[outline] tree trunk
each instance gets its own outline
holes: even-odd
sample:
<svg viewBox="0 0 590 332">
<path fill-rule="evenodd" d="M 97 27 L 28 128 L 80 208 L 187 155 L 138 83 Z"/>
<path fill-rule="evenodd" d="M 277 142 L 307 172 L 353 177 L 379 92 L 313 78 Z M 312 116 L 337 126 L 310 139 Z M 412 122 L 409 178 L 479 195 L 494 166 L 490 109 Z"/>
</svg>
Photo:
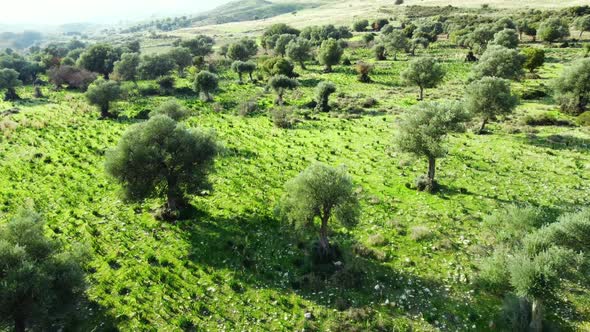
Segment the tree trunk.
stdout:
<svg viewBox="0 0 590 332">
<path fill-rule="evenodd" d="M 422 101 L 424 98 L 424 88 L 422 87 L 420 87 L 420 90 L 419 99 L 417 100 Z"/>
<path fill-rule="evenodd" d="M 249 72 L 249 77 L 251 82 L 254 82 L 252 74 L 252 72 Z"/>
<path fill-rule="evenodd" d="M 304 61 L 300 61 L 300 66 L 302 70 L 306 70 L 306 67 Z"/>
<path fill-rule="evenodd" d="M 332 66 L 327 64 L 326 63 L 324 72 L 329 73 L 333 72 L 332 71 Z"/>
<path fill-rule="evenodd" d="M 183 199 L 182 194 L 179 189 L 176 177 L 169 177 L 167 180 L 167 187 L 168 185 L 167 194 L 167 201 L 166 206 L 169 213 L 173 214 L 178 211 L 183 203 Z"/>
<path fill-rule="evenodd" d="M 477 133 L 481 135 L 484 132 L 486 124 L 487 124 L 488 119 L 486 118 L 484 118 L 480 127 L 480 128 Z"/>
<path fill-rule="evenodd" d="M 541 299 L 535 298 L 533 299 L 532 308 L 532 313 L 531 322 L 529 326 L 530 330 L 534 332 L 542 332 L 543 328 L 543 304 Z"/>
<path fill-rule="evenodd" d="M 283 106 L 284 103 L 283 98 L 283 94 L 281 93 L 279 93 L 277 97 L 277 103 L 278 105 Z"/>
<path fill-rule="evenodd" d="M 433 157 L 429 157 L 428 160 L 429 164 L 428 171 L 428 178 L 431 185 L 435 183 L 434 182 L 436 171 L 436 159 Z"/>
<path fill-rule="evenodd" d="M 109 80 L 109 73 L 104 73 L 103 75 L 105 80 Z"/>
<path fill-rule="evenodd" d="M 325 210 L 323 215 L 321 217 L 320 239 L 320 245 L 322 252 L 322 253 L 327 254 L 329 251 L 328 230 L 328 221 L 330 216 L 330 212 Z"/>
<path fill-rule="evenodd" d="M 109 106 L 108 104 L 106 105 L 102 105 L 101 108 L 101 118 L 106 119 L 111 118 L 113 117 L 111 113 L 109 111 Z"/>
<path fill-rule="evenodd" d="M 8 88 L 5 94 L 5 99 L 6 101 L 10 101 L 19 100 L 20 98 L 16 92 L 17 91 L 13 88 Z"/>
<path fill-rule="evenodd" d="M 15 318 L 14 324 L 15 322 L 14 328 L 15 326 L 15 332 L 25 332 L 25 320 L 21 318 Z"/>
<path fill-rule="evenodd" d="M 395 52 L 394 55 L 394 59 L 392 60 L 397 61 L 397 52 Z"/>
<path fill-rule="evenodd" d="M 243 83 L 243 74 L 242 73 L 238 73 L 239 77 L 239 83 Z"/>
<path fill-rule="evenodd" d="M 579 39 L 581 40 L 583 35 L 583 32 L 585 31 L 582 30 L 579 35 Z"/>
</svg>

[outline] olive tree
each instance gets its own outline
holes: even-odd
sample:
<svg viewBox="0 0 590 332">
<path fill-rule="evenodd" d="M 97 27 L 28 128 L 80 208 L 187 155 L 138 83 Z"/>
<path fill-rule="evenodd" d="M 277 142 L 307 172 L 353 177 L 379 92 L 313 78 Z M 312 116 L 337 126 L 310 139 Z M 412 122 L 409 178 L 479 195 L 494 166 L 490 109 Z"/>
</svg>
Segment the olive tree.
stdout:
<svg viewBox="0 0 590 332">
<path fill-rule="evenodd" d="M 324 71 L 328 73 L 333 71 L 331 67 L 339 63 L 344 51 L 336 39 L 331 38 L 322 42 L 318 52 L 318 60 L 321 64 L 325 66 Z"/>
<path fill-rule="evenodd" d="M 579 17 L 575 19 L 573 24 L 575 28 L 579 31 L 580 31 L 579 38 L 581 39 L 583 35 L 584 32 L 590 32 L 590 15 L 586 15 L 586 16 Z"/>
<path fill-rule="evenodd" d="M 290 41 L 286 48 L 286 54 L 288 58 L 300 65 L 301 69 L 306 70 L 305 61 L 312 59 L 312 44 L 309 40 L 301 38 L 297 38 L 297 39 Z"/>
<path fill-rule="evenodd" d="M 412 60 L 407 68 L 401 72 L 401 78 L 404 84 L 418 86 L 420 91 L 418 100 L 423 100 L 424 96 L 424 89 L 436 87 L 439 83 L 441 83 L 445 75 L 443 68 L 433 58 L 425 57 L 423 58 L 419 58 Z"/>
<path fill-rule="evenodd" d="M 546 20 L 542 22 L 537 30 L 537 37 L 541 40 L 550 43 L 568 37 L 570 34 L 568 25 L 566 21 L 560 18 L 554 17 Z"/>
<path fill-rule="evenodd" d="M 468 119 L 468 115 L 461 104 L 450 102 L 422 102 L 412 107 L 410 111 L 404 114 L 401 119 L 398 132 L 394 139 L 395 144 L 401 152 L 413 154 L 418 157 L 426 157 L 428 160 L 428 172 L 424 182 L 420 177 L 418 183 L 418 189 L 433 192 L 436 188 L 435 175 L 437 158 L 445 157 L 446 152 L 445 141 L 448 134 L 456 132 L 463 132 L 465 128 L 464 124 Z"/>
<path fill-rule="evenodd" d="M 138 69 L 140 62 L 140 55 L 137 53 L 124 53 L 119 61 L 115 62 L 114 67 L 114 72 L 116 77 L 121 80 L 126 81 L 132 81 L 136 84 L 139 73 Z"/>
<path fill-rule="evenodd" d="M 115 117 L 115 115 L 109 112 L 111 102 L 121 99 L 121 89 L 120 85 L 116 82 L 111 81 L 107 81 L 103 79 L 99 79 L 93 83 L 89 86 L 87 91 L 85 95 L 89 103 L 96 106 L 100 109 L 101 114 L 101 118 L 105 119 Z"/>
<path fill-rule="evenodd" d="M 516 50 L 497 45 L 492 45 L 485 51 L 477 65 L 473 68 L 471 77 L 474 79 L 478 79 L 486 76 L 490 76 L 508 79 L 518 79 L 524 74 L 523 65 L 526 59 Z"/>
<path fill-rule="evenodd" d="M 352 26 L 353 30 L 357 32 L 362 32 L 366 31 L 368 26 L 369 26 L 369 21 L 366 19 L 360 19 L 362 20 L 355 21 Z"/>
<path fill-rule="evenodd" d="M 178 72 L 178 76 L 183 77 L 185 69 L 193 64 L 193 58 L 190 49 L 183 47 L 177 47 L 172 49 L 167 53 L 176 66 Z"/>
<path fill-rule="evenodd" d="M 197 56 L 204 57 L 214 52 L 213 51 L 214 40 L 210 37 L 203 35 L 199 35 L 191 39 L 187 40 L 181 42 L 180 45 L 189 49 L 193 56 Z"/>
<path fill-rule="evenodd" d="M 283 105 L 284 103 L 283 97 L 286 90 L 291 90 L 295 89 L 299 86 L 299 82 L 295 79 L 290 78 L 284 75 L 276 75 L 271 77 L 268 83 L 269 87 L 274 90 L 277 95 L 276 104 Z"/>
<path fill-rule="evenodd" d="M 233 71 L 237 73 L 239 77 L 239 82 L 242 83 L 243 81 L 243 74 L 246 73 L 249 75 L 250 81 L 253 81 L 252 73 L 256 70 L 256 65 L 254 62 L 250 61 L 246 62 L 240 61 L 236 61 L 234 62 L 233 62 L 231 67 Z"/>
<path fill-rule="evenodd" d="M 397 62 L 397 56 L 398 52 L 406 51 L 410 46 L 409 41 L 405 34 L 400 30 L 393 30 L 392 32 L 382 35 L 381 40 L 381 44 L 385 47 L 387 51 L 393 53 L 393 60 Z"/>
<path fill-rule="evenodd" d="M 481 262 L 482 267 L 479 278 L 485 282 L 494 289 L 501 289 L 507 286 L 520 297 L 525 300 L 524 305 L 529 307 L 527 312 L 531 312 L 523 320 L 524 329 L 532 331 L 543 331 L 544 303 L 546 299 L 552 299 L 564 280 L 577 280 L 584 264 L 586 268 L 590 262 L 589 258 L 590 236 L 590 210 L 586 209 L 579 212 L 565 214 L 554 220 L 548 222 L 542 219 L 542 213 L 535 213 L 538 217 L 533 217 L 531 223 L 530 213 L 511 213 L 507 218 L 500 216 L 499 222 L 491 225 L 495 231 L 507 236 L 501 241 L 492 256 L 486 258 Z M 514 230 L 504 231 L 506 225 Z M 521 231 L 524 223 L 526 231 Z"/>
<path fill-rule="evenodd" d="M 325 258 L 329 258 L 332 251 L 328 238 L 329 232 L 329 225 L 330 220 L 338 221 L 345 226 L 353 225 L 358 220 L 360 213 L 360 207 L 354 192 L 354 183 L 344 167 L 335 168 L 319 163 L 315 163 L 285 184 L 285 193 L 281 200 L 279 210 L 284 219 L 297 225 L 304 226 L 313 225 L 316 218 L 320 220 L 319 241 L 320 254 Z"/>
<path fill-rule="evenodd" d="M 530 47 L 532 48 L 526 48 L 521 50 L 521 54 L 524 56 L 525 60 L 523 66 L 525 69 L 529 70 L 532 74 L 535 70 L 543 65 L 545 61 L 545 52 L 543 49 Z"/>
<path fill-rule="evenodd" d="M 329 99 L 330 95 L 336 92 L 336 87 L 333 83 L 329 82 L 320 82 L 316 87 L 315 92 L 316 112 L 328 112 L 330 108 L 329 105 Z"/>
<path fill-rule="evenodd" d="M 499 116 L 506 115 L 512 113 L 518 102 L 517 96 L 512 95 L 509 81 L 504 79 L 493 77 L 485 77 L 477 81 L 472 82 L 466 89 L 465 100 L 464 104 L 465 108 L 470 114 L 479 116 L 482 120 L 481 125 L 478 131 L 479 134 L 483 133 L 486 125 L 490 120 L 494 120 Z"/>
<path fill-rule="evenodd" d="M 113 70 L 115 61 L 119 60 L 120 55 L 110 44 L 97 44 L 90 47 L 80 55 L 78 62 L 78 66 L 87 70 L 93 72 L 103 75 L 105 79 L 109 79 L 109 75 Z"/>
<path fill-rule="evenodd" d="M 13 326 L 15 332 L 23 332 L 27 330 L 53 330 L 69 316 L 77 311 L 76 305 L 82 297 L 85 289 L 83 265 L 87 259 L 87 249 L 76 245 L 69 251 L 65 251 L 60 243 L 49 238 L 44 235 L 44 223 L 41 216 L 30 207 L 20 209 L 16 216 L 0 227 L 0 326 L 5 324 Z M 48 322 L 53 326 L 43 326 Z"/>
<path fill-rule="evenodd" d="M 173 58 L 168 54 L 156 54 L 152 55 L 144 55 L 141 60 L 138 69 L 140 75 L 142 79 L 155 79 L 159 77 L 168 75 L 177 66 Z"/>
<path fill-rule="evenodd" d="M 196 75 L 193 86 L 195 91 L 199 94 L 201 94 L 205 101 L 211 101 L 212 97 L 211 94 L 218 89 L 218 76 L 208 71 L 202 71 Z"/>
<path fill-rule="evenodd" d="M 16 88 L 21 85 L 22 85 L 22 81 L 18 79 L 19 73 L 13 69 L 3 68 L 5 69 L 0 69 L 0 90 L 6 90 L 4 99 L 7 101 L 16 100 L 20 98 L 16 92 Z"/>
<path fill-rule="evenodd" d="M 190 114 L 189 110 L 180 105 L 176 100 L 171 99 L 161 104 L 155 109 L 149 113 L 149 118 L 155 117 L 159 115 L 163 115 L 167 116 L 176 121 L 181 121 L 187 118 Z"/>
<path fill-rule="evenodd" d="M 556 98 L 560 104 L 562 111 L 573 114 L 580 114 L 586 111 L 587 107 L 590 102 L 590 58 L 584 58 L 576 62 L 568 68 L 565 69 L 557 79 L 553 82 L 554 92 Z"/>
<path fill-rule="evenodd" d="M 169 117 L 164 115 L 156 115 L 146 122 L 133 125 L 125 133 L 116 147 L 108 152 L 106 158 L 106 172 L 122 184 L 126 198 L 133 201 L 141 201 L 147 198 L 166 197 L 166 202 L 163 216 L 169 218 L 175 217 L 180 209 L 186 204 L 186 195 L 198 193 L 209 186 L 207 178 L 213 167 L 213 161 L 218 151 L 218 146 L 214 133 L 197 128 L 186 128 Z"/>
<path fill-rule="evenodd" d="M 510 49 L 514 49 L 518 47 L 519 42 L 519 38 L 516 30 L 510 29 L 505 29 L 498 32 L 494 35 L 494 39 L 489 43 L 492 45 L 497 45 L 505 47 Z"/>
<path fill-rule="evenodd" d="M 286 54 L 288 44 L 293 41 L 297 39 L 297 35 L 287 34 L 281 34 L 277 39 L 275 43 L 274 50 L 275 54 L 280 55 L 278 56 L 284 57 Z"/>
</svg>

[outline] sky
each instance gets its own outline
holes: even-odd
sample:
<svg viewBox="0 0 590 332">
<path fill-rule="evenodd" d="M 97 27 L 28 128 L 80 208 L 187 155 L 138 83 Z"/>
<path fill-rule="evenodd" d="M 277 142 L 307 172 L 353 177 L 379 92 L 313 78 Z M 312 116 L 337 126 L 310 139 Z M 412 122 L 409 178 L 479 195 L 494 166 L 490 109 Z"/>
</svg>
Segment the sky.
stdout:
<svg viewBox="0 0 590 332">
<path fill-rule="evenodd" d="M 28 24 L 51 25 L 86 22 L 99 23 L 117 23 L 123 21 L 134 21 L 149 18 L 153 15 L 163 16 L 168 15 L 189 15 L 214 8 L 231 0 L 9 0 L 1 6 L 0 15 L 0 24 Z"/>
</svg>

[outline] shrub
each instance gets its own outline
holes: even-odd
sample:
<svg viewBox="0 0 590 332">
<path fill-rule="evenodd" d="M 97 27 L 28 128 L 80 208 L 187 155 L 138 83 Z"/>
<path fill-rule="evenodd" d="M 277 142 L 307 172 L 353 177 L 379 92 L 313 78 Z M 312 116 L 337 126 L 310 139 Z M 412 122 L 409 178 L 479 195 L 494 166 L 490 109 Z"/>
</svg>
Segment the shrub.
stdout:
<svg viewBox="0 0 590 332">
<path fill-rule="evenodd" d="M 493 45 L 497 45 L 505 47 L 510 49 L 514 49 L 518 47 L 519 41 L 518 35 L 515 29 L 505 29 L 498 32 L 494 35 L 494 39 L 490 43 Z"/>
<path fill-rule="evenodd" d="M 248 100 L 250 101 L 245 101 L 240 103 L 238 106 L 238 113 L 240 116 L 244 116 L 244 117 L 252 114 L 258 111 L 258 104 L 256 100 Z"/>
<path fill-rule="evenodd" d="M 163 115 L 167 116 L 176 121 L 181 121 L 188 117 L 190 113 L 187 109 L 181 106 L 177 101 L 173 100 L 169 100 L 159 105 L 156 109 L 149 113 L 149 118 L 154 117 L 159 115 Z"/>
<path fill-rule="evenodd" d="M 544 64 L 545 60 L 545 52 L 543 49 L 535 48 L 525 48 L 520 52 L 524 55 L 525 59 L 523 67 L 528 70 L 532 73 L 533 72 Z"/>
<path fill-rule="evenodd" d="M 274 57 L 268 59 L 263 62 L 262 66 L 262 70 L 269 76 L 282 75 L 289 77 L 296 77 L 296 75 L 293 70 L 294 70 L 294 66 L 291 62 L 286 59 L 278 57 Z"/>
<path fill-rule="evenodd" d="M 173 76 L 167 75 L 168 76 L 163 76 L 158 78 L 157 81 L 158 84 L 160 89 L 160 94 L 165 95 L 173 94 L 175 85 L 175 79 Z"/>
<path fill-rule="evenodd" d="M 75 88 L 80 90 L 85 91 L 91 83 L 95 81 L 97 77 L 97 75 L 84 69 L 80 69 L 75 67 L 69 66 L 52 67 L 48 72 L 49 81 L 57 88 L 59 88 L 66 83 L 70 88 Z"/>
<path fill-rule="evenodd" d="M 176 66 L 176 65 L 172 57 L 167 54 L 156 54 L 154 55 L 144 55 L 141 60 L 138 70 L 140 75 L 144 79 L 156 79 L 162 76 L 167 76 Z"/>
<path fill-rule="evenodd" d="M 358 75 L 357 78 L 360 82 L 366 83 L 370 83 L 371 82 L 370 73 L 372 69 L 372 65 L 362 62 L 358 62 L 356 66 L 356 70 Z"/>
<path fill-rule="evenodd" d="M 577 115 L 585 112 L 590 101 L 590 77 L 590 59 L 580 59 L 568 68 L 565 69 L 562 73 L 553 83 L 555 96 L 561 106 L 562 111 L 566 113 Z"/>
<path fill-rule="evenodd" d="M 381 45 L 375 45 L 375 47 L 373 48 L 376 60 L 381 61 L 386 60 L 386 51 L 385 46 Z"/>
<path fill-rule="evenodd" d="M 114 73 L 118 79 L 125 81 L 129 81 L 136 82 L 139 74 L 138 70 L 140 62 L 140 57 L 138 53 L 123 53 L 120 60 L 114 63 Z"/>
<path fill-rule="evenodd" d="M 586 126 L 590 126 L 590 111 L 589 113 L 588 111 L 581 114 L 577 117 L 577 122 L 579 125 Z"/>
<path fill-rule="evenodd" d="M 420 226 L 415 226 L 410 229 L 410 236 L 412 240 L 417 241 L 423 241 L 428 240 L 432 238 L 433 234 L 432 230 L 428 227 L 427 226 L 419 225 Z"/>
<path fill-rule="evenodd" d="M 330 110 L 329 103 L 329 96 L 336 92 L 336 87 L 333 83 L 329 82 L 320 82 L 316 87 L 315 91 L 316 111 L 319 112 L 327 112 Z"/>
<path fill-rule="evenodd" d="M 16 87 L 22 85 L 22 81 L 18 79 L 19 74 L 16 70 L 10 69 L 5 68 L 0 70 L 0 90 L 6 90 L 5 96 L 5 100 L 8 101 L 20 99 L 20 98 L 16 92 Z"/>
<path fill-rule="evenodd" d="M 572 126 L 573 124 L 572 122 L 566 119 L 560 119 L 557 115 L 553 113 L 544 112 L 542 113 L 532 114 L 528 114 L 523 117 L 522 122 L 527 125 L 532 126 Z"/>
<path fill-rule="evenodd" d="M 492 45 L 484 52 L 478 64 L 473 68 L 472 77 L 474 79 L 479 79 L 488 76 L 509 79 L 519 79 L 523 74 L 523 65 L 526 59 L 516 49 L 509 49 L 502 46 Z"/>
<path fill-rule="evenodd" d="M 545 41 L 550 43 L 555 41 L 560 40 L 570 35 L 568 24 L 565 20 L 560 18 L 554 17 L 546 20 L 541 23 L 537 31 L 537 36 L 540 40 Z"/>
<path fill-rule="evenodd" d="M 270 113 L 273 124 L 278 128 L 288 129 L 293 127 L 296 122 L 296 120 L 293 114 L 293 109 L 288 107 L 278 107 L 271 110 Z"/>
<path fill-rule="evenodd" d="M 300 65 L 301 69 L 306 70 L 305 61 L 311 60 L 312 54 L 312 46 L 311 42 L 305 39 L 301 38 L 297 38 L 297 39 L 290 41 L 286 48 L 286 55 L 292 60 Z"/>
</svg>

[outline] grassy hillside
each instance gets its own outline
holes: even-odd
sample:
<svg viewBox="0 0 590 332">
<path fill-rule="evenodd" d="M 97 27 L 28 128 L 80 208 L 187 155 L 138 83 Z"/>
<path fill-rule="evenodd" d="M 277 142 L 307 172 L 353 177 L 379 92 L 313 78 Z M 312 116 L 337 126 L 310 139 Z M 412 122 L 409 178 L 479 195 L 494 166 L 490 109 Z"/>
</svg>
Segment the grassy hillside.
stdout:
<svg viewBox="0 0 590 332">
<path fill-rule="evenodd" d="M 104 173 L 105 151 L 115 145 L 126 128 L 142 120 L 134 117 L 168 98 L 132 96 L 114 107 L 122 114 L 118 120 L 98 120 L 97 111 L 87 104 L 80 92 L 44 90 L 48 98 L 34 101 L 30 87 L 21 90 L 24 100 L 15 104 L 0 102 L 0 110 L 18 106 L 20 114 L 0 116 L 0 223 L 11 217 L 22 203 L 32 198 L 47 220 L 47 233 L 67 244 L 86 242 L 96 254 L 90 264 L 88 296 L 96 305 L 83 330 L 104 330 L 113 325 L 124 331 L 152 330 L 243 331 L 393 331 L 485 331 L 500 307 L 502 295 L 474 289 L 475 266 L 495 231 L 482 222 L 485 215 L 511 204 L 529 204 L 549 209 L 565 210 L 588 203 L 590 196 L 590 131 L 583 127 L 532 127 L 522 124 L 524 115 L 558 113 L 554 99 L 524 100 L 516 114 L 501 124 L 491 125 L 492 135 L 461 134 L 450 138 L 448 157 L 440 161 L 439 176 L 443 189 L 434 196 L 407 188 L 417 175 L 425 173 L 426 162 L 397 153 L 391 143 L 398 115 L 416 102 L 417 89 L 400 85 L 399 74 L 407 65 L 406 60 L 376 62 L 371 85 L 357 82 L 352 66 L 337 66 L 334 73 L 324 75 L 316 64 L 300 72 L 301 89 L 285 96 L 289 103 L 300 107 L 312 99 L 314 85 L 322 79 L 336 83 L 339 95 L 332 98 L 342 106 L 332 114 L 299 114 L 302 121 L 290 130 L 275 128 L 267 114 L 274 98 L 261 83 L 238 85 L 235 74 L 223 70 L 221 88 L 213 104 L 202 103 L 187 89 L 191 83 L 185 79 L 178 80 L 177 96 L 193 113 L 186 125 L 215 129 L 224 147 L 212 179 L 214 190 L 190 200 L 195 209 L 174 224 L 156 221 L 151 213 L 162 203 L 156 199 L 139 205 L 122 202 L 119 186 Z M 310 243 L 317 236 L 278 221 L 273 211 L 283 191 L 283 184 L 314 161 L 346 165 L 357 186 L 364 212 L 359 225 L 350 231 L 336 228 L 331 236 L 342 248 L 346 264 L 337 274 L 327 277 L 311 271 L 309 261 Z M 548 307 L 563 330 L 590 329 L 590 289 L 571 284 Z M 460 99 L 470 64 L 462 62 L 464 51 L 447 47 L 443 41 L 428 52 L 440 58 L 448 73 L 442 88 L 427 91 L 427 99 Z M 539 72 L 541 78 L 513 84 L 517 92 L 544 85 L 572 60 L 581 56 L 582 49 L 548 49 L 549 61 Z M 246 117 L 237 115 L 240 103 L 257 97 L 259 111 Z M 346 54 L 353 62 L 373 57 L 368 49 L 349 49 Z M 156 83 L 140 82 L 143 89 Z M 371 106 L 368 99 L 375 98 L 378 104 Z"/>
</svg>

